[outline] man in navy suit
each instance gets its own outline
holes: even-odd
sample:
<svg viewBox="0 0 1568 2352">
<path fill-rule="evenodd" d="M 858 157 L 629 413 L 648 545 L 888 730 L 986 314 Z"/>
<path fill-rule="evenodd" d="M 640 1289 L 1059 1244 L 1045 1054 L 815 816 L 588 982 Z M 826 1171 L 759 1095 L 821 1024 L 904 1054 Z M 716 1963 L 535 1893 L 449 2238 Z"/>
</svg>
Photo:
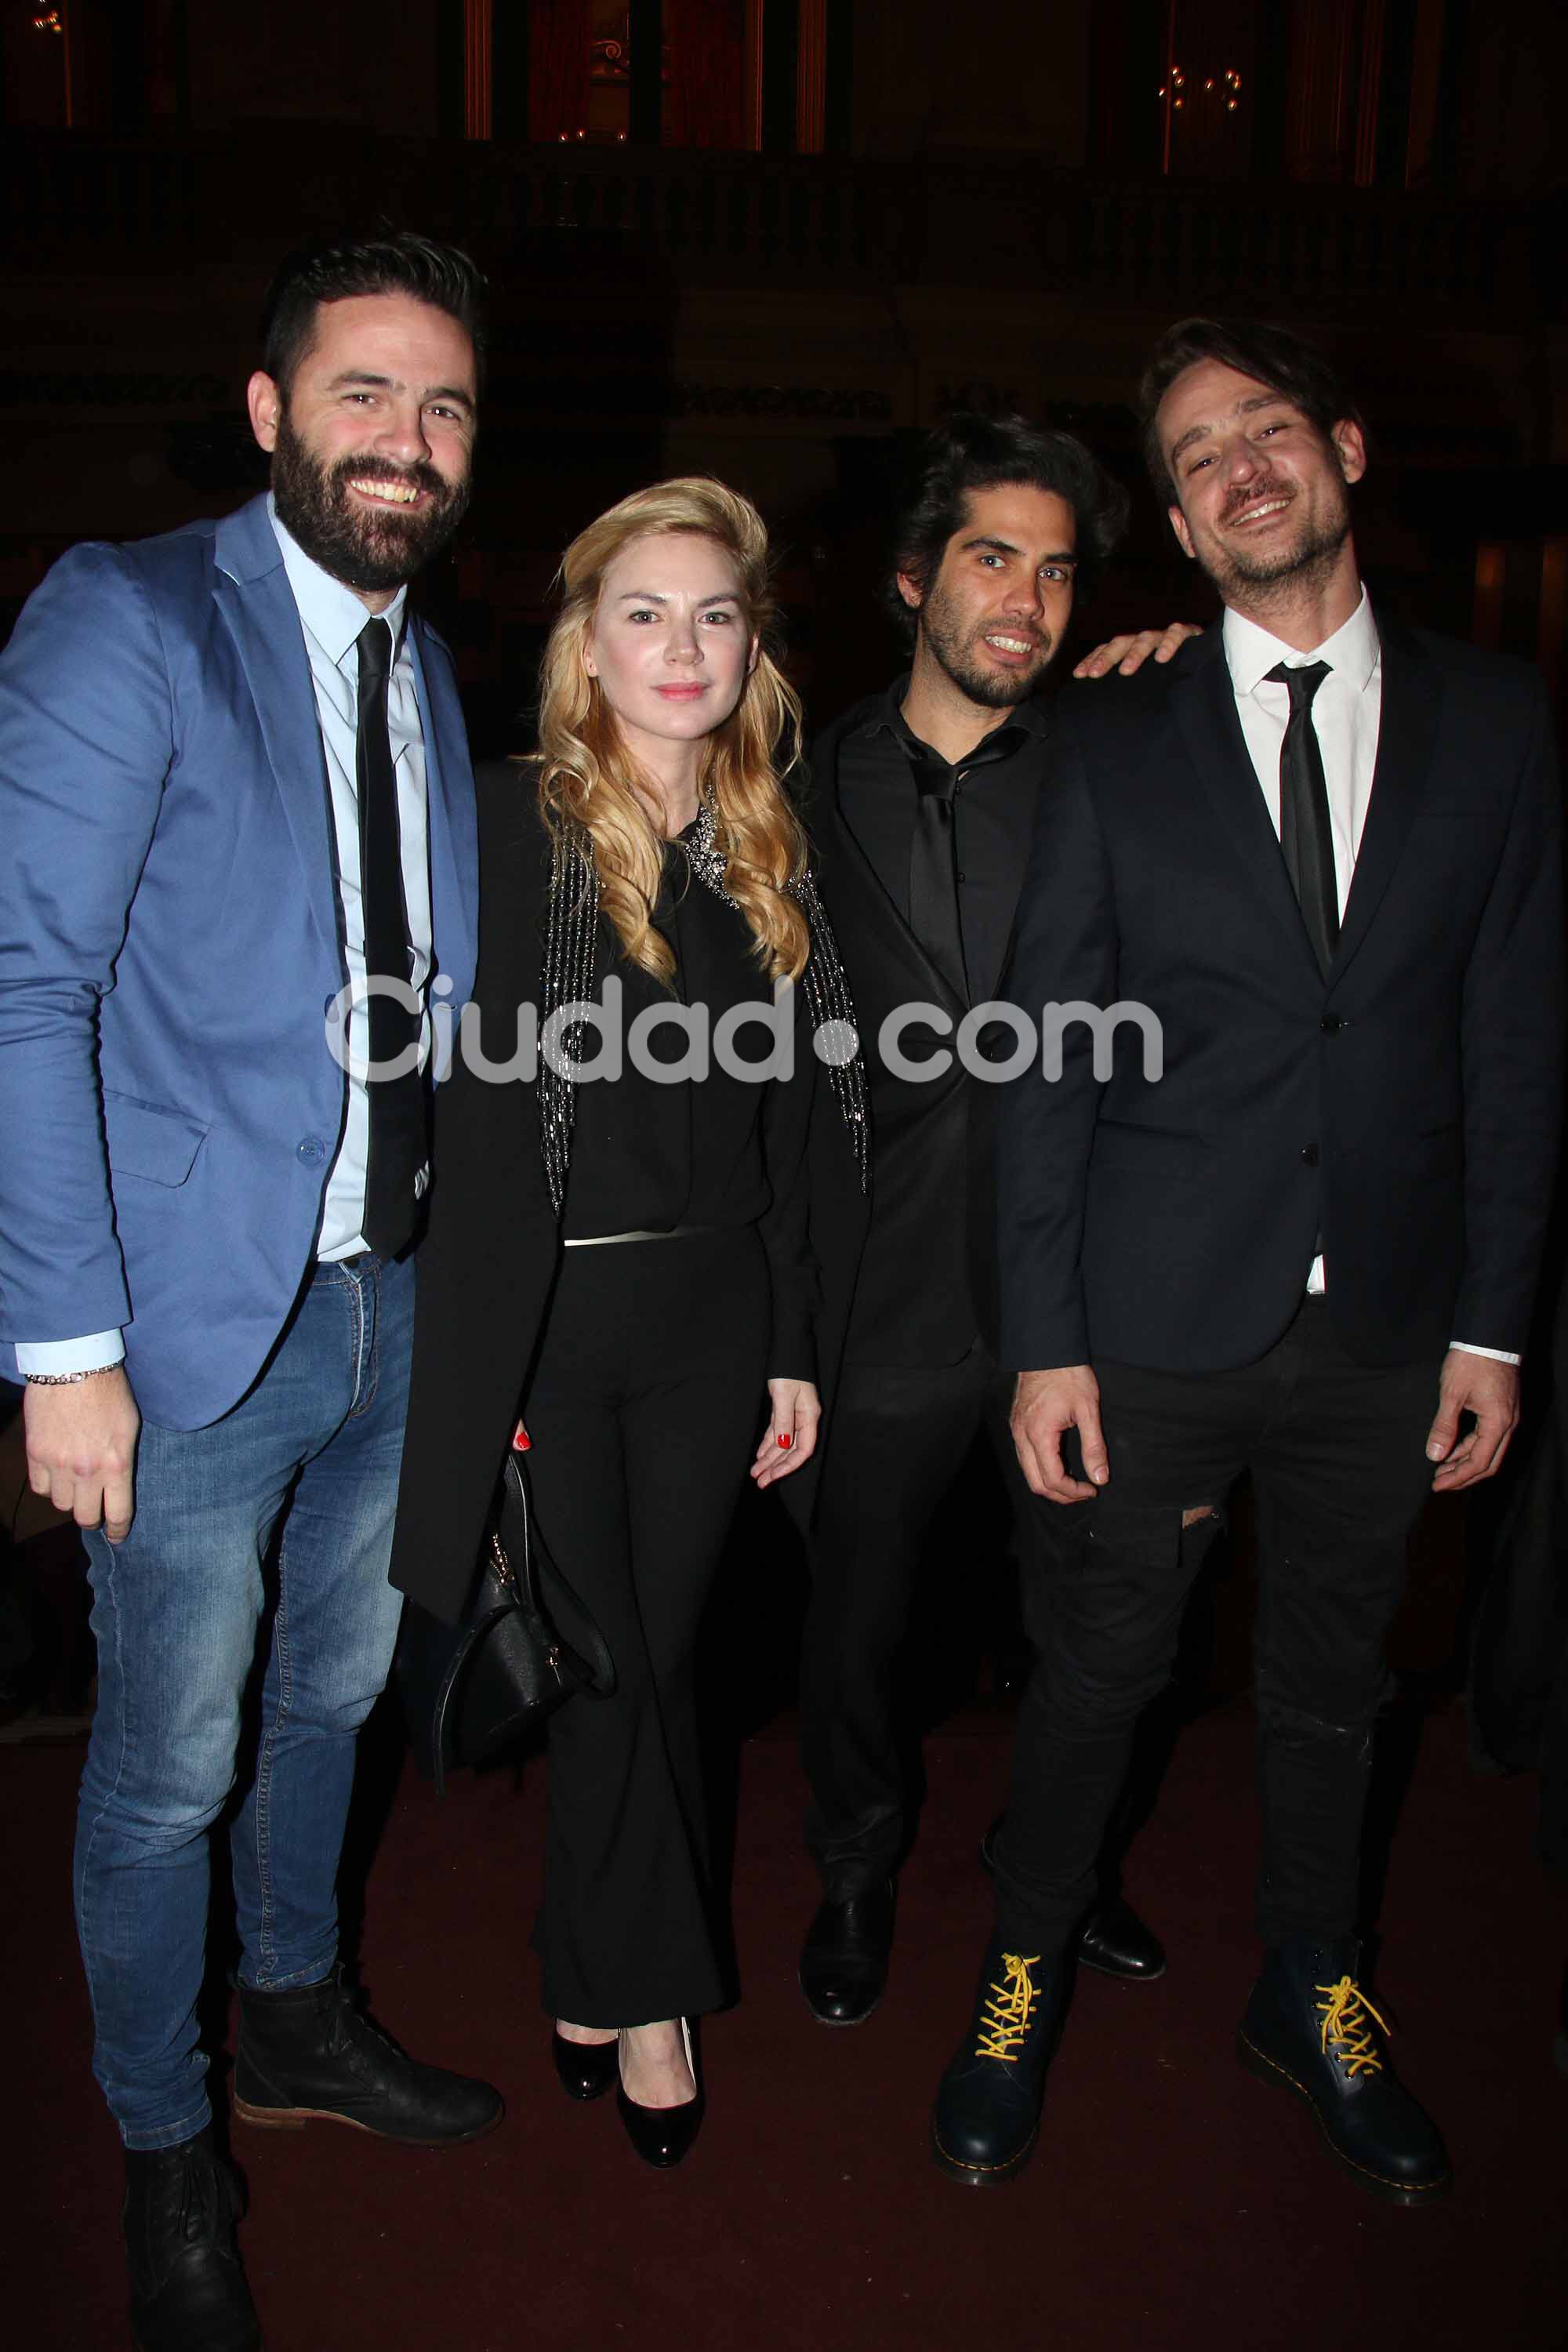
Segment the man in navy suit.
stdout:
<svg viewBox="0 0 1568 2352">
<path fill-rule="evenodd" d="M 1264 1841 L 1256 1913 L 1265 1958 L 1240 2030 L 1243 2063 L 1310 2104 L 1331 2151 L 1363 2186 L 1405 2204 L 1429 2203 L 1449 2182 L 1442 2137 L 1388 2063 L 1381 2021 L 1358 1981 L 1358 1872 L 1373 1721 L 1385 1683 L 1384 1643 L 1404 1581 L 1407 1534 L 1427 1492 L 1457 1493 L 1498 1469 L 1518 1415 L 1519 1370 L 1552 1189 L 1561 1061 L 1562 903 L 1551 710 L 1532 670 L 1405 626 L 1363 589 L 1352 531 L 1352 496 L 1367 461 L 1357 410 L 1323 356 L 1285 331 L 1193 320 L 1168 332 L 1144 380 L 1149 458 L 1179 543 L 1221 592 L 1224 620 L 1163 669 L 1101 687 L 1063 714 L 1020 907 L 1013 993 L 1031 1015 L 1134 1005 L 1159 1023 L 1109 1038 L 1079 1017 L 1008 1091 L 998 1149 L 1004 1361 L 1018 1372 L 1011 1421 L 1021 1469 L 1062 1532 L 1043 1653 L 1020 1714 L 1012 1796 L 996 1852 L 997 1913 L 972 2025 L 938 2093 L 932 2148 L 948 2173 L 982 2187 L 1015 2172 L 1034 2145 L 1072 1928 L 1095 1895 L 1094 1859 L 1141 1709 L 1167 1676 L 1191 1569 L 1182 1527 L 1214 1517 L 1240 1471 L 1251 1470 L 1258 1535 L 1257 1691 Z"/>
<path fill-rule="evenodd" d="M 255 2346 L 258 2322 L 235 2251 L 236 2191 L 215 2151 L 195 2011 L 204 1976 L 211 1831 L 228 1803 L 240 1951 L 236 2106 L 247 2121 L 282 2126 L 321 2116 L 421 2146 L 471 2139 L 500 2120 L 491 2088 L 406 2059 L 360 2016 L 338 1968 L 334 1885 L 359 1729 L 386 1678 L 401 1603 L 385 1579 L 402 1438 L 426 1147 L 431 992 L 464 1001 L 475 965 L 477 877 L 472 781 L 448 651 L 405 604 L 407 582 L 448 541 L 467 506 L 477 413 L 482 281 L 465 256 L 408 234 L 315 247 L 285 264 L 268 299 L 264 365 L 248 383 L 250 424 L 272 460 L 272 491 L 228 517 L 134 545 L 75 548 L 30 599 L 0 664 L 0 1368 L 24 1378 L 29 1482 L 81 1526 L 89 1559 L 100 1684 L 80 1803 L 74 1895 L 96 2028 L 94 2067 L 125 2144 L 132 2325 L 143 2352 Z M 259 1721 L 240 1739 L 247 1686 Z"/>
</svg>

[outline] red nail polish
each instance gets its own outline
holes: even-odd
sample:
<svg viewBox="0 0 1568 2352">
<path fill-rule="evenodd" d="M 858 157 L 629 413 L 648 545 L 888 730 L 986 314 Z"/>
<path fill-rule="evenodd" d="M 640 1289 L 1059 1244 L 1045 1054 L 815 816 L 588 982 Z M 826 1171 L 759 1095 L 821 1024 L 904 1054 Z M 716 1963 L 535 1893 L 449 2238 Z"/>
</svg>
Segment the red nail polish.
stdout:
<svg viewBox="0 0 1568 2352">
<path fill-rule="evenodd" d="M 523 1424 L 521 1421 L 517 1425 L 512 1441 L 512 1449 L 521 1453 L 531 1450 L 531 1441 Z"/>
<path fill-rule="evenodd" d="M 777 1444 L 781 1449 L 789 1450 L 794 1443 L 791 1435 L 787 1433 L 780 1433 L 777 1438 Z"/>
</svg>

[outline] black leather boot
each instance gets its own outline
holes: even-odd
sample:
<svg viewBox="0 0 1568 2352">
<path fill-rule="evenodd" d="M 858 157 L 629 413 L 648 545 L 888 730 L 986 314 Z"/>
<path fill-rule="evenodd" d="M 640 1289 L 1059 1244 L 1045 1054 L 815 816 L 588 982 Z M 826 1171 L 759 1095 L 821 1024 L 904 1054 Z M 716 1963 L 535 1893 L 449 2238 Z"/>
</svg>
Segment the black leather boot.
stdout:
<svg viewBox="0 0 1568 2352">
<path fill-rule="evenodd" d="M 1100 1897 L 1079 1933 L 1076 1958 L 1090 1969 L 1127 1981 L 1150 1983 L 1164 1974 L 1168 1959 L 1161 1939 L 1119 1894 Z M 995 1873 L 995 1840 L 1002 1822 L 993 1822 L 983 1836 L 979 1851 L 982 1866 L 994 1879 Z"/>
<path fill-rule="evenodd" d="M 1300 1936 L 1270 1948 L 1248 2002 L 1238 2034 L 1238 2057 L 1260 2079 L 1289 2088 L 1311 2106 L 1334 2158 L 1363 2187 L 1404 2205 L 1429 2203 L 1452 2184 L 1448 2157 L 1436 2125 L 1394 2074 L 1384 2054 L 1383 2021 L 1354 1981 L 1358 1948 L 1351 1938 L 1326 1944 Z"/>
<path fill-rule="evenodd" d="M 139 2352 L 259 2352 L 261 2338 L 255 2308 L 239 2263 L 234 2230 L 241 2210 L 240 2191 L 231 2169 L 216 2156 L 210 2127 L 179 2144 L 159 2151 L 126 2151 L 126 2192 L 123 2221 L 131 2284 L 130 2323 Z"/>
<path fill-rule="evenodd" d="M 412 2061 L 358 2012 L 339 1967 L 317 1984 L 267 1992 L 240 1988 L 240 2027 L 234 2077 L 235 2110 L 246 2123 L 292 2129 L 316 2119 L 337 2122 L 415 2146 L 448 2146 L 474 2140 L 499 2125 L 505 2109 L 500 2093 L 479 2081 Z"/>
<path fill-rule="evenodd" d="M 975 2188 L 994 2185 L 1014 2175 L 1026 2162 L 1037 2137 L 1047 2068 L 1054 2047 L 1065 1971 L 1059 1958 L 1047 1961 L 1005 1950 L 1001 1937 L 993 1935 L 983 1960 L 973 2015 L 968 2032 L 942 2079 L 931 2116 L 931 2141 L 934 2162 L 950 2177 Z"/>
<path fill-rule="evenodd" d="M 837 2026 L 857 2025 L 874 2011 L 885 1989 L 894 1924 L 894 1888 L 890 1879 L 842 1901 L 824 1899 L 808 1928 L 800 1960 L 799 1981 L 808 2008 L 820 2023 Z"/>
</svg>

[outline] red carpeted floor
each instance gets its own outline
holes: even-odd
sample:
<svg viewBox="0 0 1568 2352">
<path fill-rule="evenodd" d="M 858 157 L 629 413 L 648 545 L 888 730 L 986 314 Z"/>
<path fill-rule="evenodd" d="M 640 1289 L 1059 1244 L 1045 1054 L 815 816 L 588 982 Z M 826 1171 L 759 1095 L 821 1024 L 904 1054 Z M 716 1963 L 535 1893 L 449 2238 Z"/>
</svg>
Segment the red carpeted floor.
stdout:
<svg viewBox="0 0 1568 2352">
<path fill-rule="evenodd" d="M 1542 2352 L 1568 2344 L 1568 2086 L 1550 2049 L 1568 1919 L 1531 1856 L 1532 1786 L 1475 1777 L 1456 1705 L 1427 1719 L 1387 1879 L 1380 1977 L 1404 2069 L 1446 2125 L 1458 2183 L 1442 2207 L 1411 2213 L 1367 2200 L 1321 2155 L 1310 2116 L 1239 2072 L 1232 2042 L 1253 1963 L 1248 1896 L 1256 1832 L 1247 1706 L 1235 1698 L 1190 1724 L 1129 1869 L 1129 1891 L 1170 1944 L 1170 1973 L 1148 1989 L 1083 1978 L 1050 2085 L 1040 2154 L 1016 2183 L 979 2195 L 940 2178 L 926 2156 L 926 2111 L 935 2078 L 965 2017 L 988 1906 L 973 1849 L 1005 1784 L 1008 1722 L 977 1708 L 952 1719 L 928 1743 L 929 1796 L 919 1845 L 903 1878 L 896 1961 L 886 2001 L 863 2029 L 833 2033 L 811 2021 L 795 1987 L 795 1948 L 815 1895 L 797 1832 L 802 1794 L 788 1720 L 777 1720 L 742 1749 L 735 1901 L 743 1999 L 705 2030 L 710 2120 L 686 2167 L 658 2177 L 635 2162 L 610 2103 L 574 2108 L 554 2085 L 527 1937 L 539 1867 L 543 1767 L 466 1780 L 443 1807 L 407 1772 L 396 1787 L 363 1895 L 363 1973 L 377 2014 L 417 2053 L 489 2074 L 505 2089 L 509 2119 L 488 2142 L 448 2155 L 404 2152 L 334 2128 L 234 2135 L 253 2201 L 243 2241 L 270 2352 L 450 2347 L 456 2352 L 720 2352 L 734 2346 L 972 2352 L 1039 2345 L 1077 2352 L 1315 2352 L 1505 2346 Z M 0 1971 L 11 2082 L 4 2327 L 9 2342 L 70 2352 L 124 2344 L 117 2147 L 88 2073 L 89 2022 L 68 1913 L 68 1855 L 79 1748 L 13 1748 L 0 1754 L 8 1924 Z"/>
</svg>

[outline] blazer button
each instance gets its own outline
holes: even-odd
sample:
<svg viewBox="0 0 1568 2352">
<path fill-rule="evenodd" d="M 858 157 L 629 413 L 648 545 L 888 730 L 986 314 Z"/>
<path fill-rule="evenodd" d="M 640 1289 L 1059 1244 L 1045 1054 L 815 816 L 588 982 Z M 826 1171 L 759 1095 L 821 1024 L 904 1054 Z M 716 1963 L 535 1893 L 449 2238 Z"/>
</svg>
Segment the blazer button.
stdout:
<svg viewBox="0 0 1568 2352">
<path fill-rule="evenodd" d="M 1337 1034 L 1348 1024 L 1341 1015 L 1326 1014 L 1321 1018 L 1320 1026 L 1321 1031 L 1329 1034 Z"/>
<path fill-rule="evenodd" d="M 297 1156 L 301 1162 L 310 1165 L 319 1163 L 325 1156 L 325 1145 L 319 1138 L 308 1137 L 300 1141 L 297 1147 Z"/>
<path fill-rule="evenodd" d="M 1320 1150 L 1316 1141 L 1307 1143 L 1301 1150 L 1300 1158 L 1303 1164 L 1311 1168 L 1317 1168 L 1320 1160 Z"/>
</svg>

